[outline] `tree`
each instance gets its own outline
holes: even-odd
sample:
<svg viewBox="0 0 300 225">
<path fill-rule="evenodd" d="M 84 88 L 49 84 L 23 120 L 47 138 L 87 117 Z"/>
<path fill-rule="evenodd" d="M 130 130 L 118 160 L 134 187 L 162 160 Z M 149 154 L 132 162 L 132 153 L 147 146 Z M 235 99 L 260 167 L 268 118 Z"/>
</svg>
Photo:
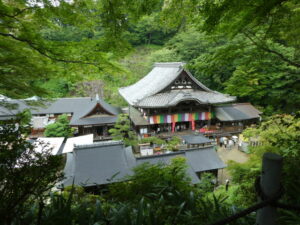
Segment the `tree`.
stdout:
<svg viewBox="0 0 300 225">
<path fill-rule="evenodd" d="M 47 137 L 69 137 L 73 136 L 75 129 L 70 127 L 68 116 L 65 114 L 62 115 L 58 116 L 58 117 L 55 123 L 47 125 L 45 130 L 44 135 Z"/>
<path fill-rule="evenodd" d="M 109 131 L 113 138 L 113 140 L 122 140 L 126 146 L 133 146 L 137 144 L 137 138 L 136 134 L 132 129 L 130 123 L 129 116 L 126 114 L 119 114 L 118 118 L 113 129 L 112 127 Z"/>
<path fill-rule="evenodd" d="M 294 38 L 300 35 L 300 29 L 298 21 L 300 17 L 298 1 L 291 0 L 283 1 L 252 1 L 250 5 L 245 1 L 191 1 L 170 1 L 166 2 L 162 11 L 171 26 L 177 26 L 181 24 L 181 32 L 171 39 L 167 47 L 188 63 L 188 67 L 198 79 L 209 87 L 213 89 L 237 96 L 239 101 L 249 101 L 257 105 L 264 107 L 267 114 L 271 114 L 283 112 L 291 113 L 299 110 L 299 79 L 300 69 L 299 58 L 300 48 L 299 41 Z"/>
<path fill-rule="evenodd" d="M 89 75 L 112 73 L 119 69 L 115 62 L 116 58 L 128 51 L 128 45 L 122 34 L 128 28 L 129 19 L 136 19 L 143 13 L 154 9 L 158 3 L 152 0 L 147 0 L 134 4 L 130 1 L 98 1 L 84 0 L 66 1 L 62 0 L 58 1 L 47 0 L 39 1 L 6 1 L 0 0 L 0 17 L 1 21 L 0 36 L 0 42 L 1 52 L 0 59 L 1 63 L 0 70 L 1 79 L 0 86 L 0 93 L 13 98 L 28 97 L 35 95 L 47 95 L 47 91 L 43 88 L 35 81 L 40 81 L 44 82 L 52 78 L 67 77 L 71 79 L 82 79 Z M 97 29 L 98 33 L 96 36 L 80 34 L 81 38 L 74 40 L 76 34 L 72 33 L 71 38 L 67 38 L 63 36 L 58 40 L 53 38 L 53 36 L 59 37 L 59 33 L 67 33 L 69 29 L 82 31 L 88 28 L 91 32 Z"/>
<path fill-rule="evenodd" d="M 167 148 L 169 150 L 175 151 L 180 149 L 177 148 L 179 147 L 177 146 L 181 143 L 181 139 L 177 136 L 172 136 L 172 137 L 167 143 L 166 149 Z"/>
<path fill-rule="evenodd" d="M 146 15 L 142 17 L 136 22 L 135 23 L 130 25 L 128 29 L 128 32 L 125 33 L 127 38 L 129 39 L 129 42 L 136 46 L 138 45 L 151 44 L 162 45 L 176 33 L 176 29 L 167 29 L 161 21 L 159 13 L 155 12 L 150 15 Z"/>
<path fill-rule="evenodd" d="M 274 115 L 264 122 L 257 128 L 250 128 L 244 131 L 244 135 L 249 138 L 251 137 L 258 138 L 260 145 L 251 148 L 251 159 L 245 164 L 230 163 L 230 171 L 233 176 L 233 182 L 238 185 L 235 195 L 238 199 L 235 200 L 238 202 L 243 202 L 247 204 L 251 204 L 256 200 L 253 194 L 253 182 L 255 178 L 260 172 L 262 155 L 266 152 L 272 152 L 281 155 L 284 161 L 283 166 L 283 176 L 281 177 L 282 183 L 285 193 L 282 198 L 282 201 L 294 205 L 300 205 L 300 197 L 299 188 L 300 182 L 298 178 L 300 172 L 299 168 L 300 158 L 299 151 L 300 145 L 299 141 L 300 135 L 300 121 L 299 114 L 293 115 Z M 297 224 L 300 220 L 299 215 L 284 211 L 280 213 L 282 222 L 288 220 L 292 224 Z"/>
<path fill-rule="evenodd" d="M 220 218 L 229 216 L 236 210 L 224 204 L 224 197 L 216 197 L 208 198 L 207 196 L 211 190 L 211 186 L 209 183 L 209 177 L 205 176 L 205 181 L 197 186 L 192 185 L 189 178 L 186 175 L 186 166 L 184 158 L 174 158 L 169 164 L 160 164 L 156 165 L 146 164 L 141 165 L 134 169 L 134 173 L 122 182 L 112 184 L 104 193 L 100 195 L 87 193 L 80 187 L 67 187 L 62 191 L 51 194 L 44 205 L 41 211 L 38 203 L 33 204 L 28 208 L 26 216 L 21 220 L 16 220 L 21 224 L 41 224 L 45 225 L 68 224 L 84 225 L 87 224 L 136 225 L 152 225 L 181 224 L 194 225 L 198 224 L 203 225 L 212 223 Z M 253 224 L 253 216 L 243 218 L 231 224 L 248 225 Z"/>
<path fill-rule="evenodd" d="M 31 129 L 25 122 L 22 117 L 18 117 L 16 120 L 2 121 L 0 123 L 0 193 L 0 215 L 2 223 L 9 225 L 16 221 L 20 220 L 28 211 L 28 205 L 34 201 L 43 198 L 43 195 L 52 188 L 62 175 L 60 172 L 62 160 L 60 156 L 55 156 L 51 155 L 50 150 L 42 150 L 41 152 L 37 152 L 32 144 L 26 139 Z"/>
<path fill-rule="evenodd" d="M 178 14 L 178 17 L 165 15 L 174 23 L 179 23 L 183 20 L 196 25 L 201 30 L 210 33 L 220 33 L 227 34 L 230 38 L 238 34 L 242 34 L 247 39 L 251 41 L 255 46 L 268 53 L 277 57 L 291 66 L 299 68 L 300 64 L 298 60 L 299 50 L 299 43 L 295 37 L 299 35 L 300 29 L 298 21 L 300 16 L 299 9 L 300 5 L 298 1 L 292 0 L 284 0 L 264 1 L 254 0 L 249 5 L 247 0 L 240 1 L 236 0 L 232 1 L 212 1 L 208 0 L 200 1 L 169 1 L 165 6 L 164 12 L 169 13 Z M 284 47 L 293 47 L 297 50 L 291 55 L 273 48 L 268 42 L 270 40 Z M 185 12 L 179 15 L 179 11 Z"/>
</svg>

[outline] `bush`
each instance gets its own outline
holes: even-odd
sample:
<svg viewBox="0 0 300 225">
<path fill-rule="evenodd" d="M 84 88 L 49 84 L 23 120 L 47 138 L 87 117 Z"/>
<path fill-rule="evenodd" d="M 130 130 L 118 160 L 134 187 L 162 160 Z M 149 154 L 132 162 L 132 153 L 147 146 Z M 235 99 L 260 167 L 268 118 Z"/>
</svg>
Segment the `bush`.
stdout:
<svg viewBox="0 0 300 225">
<path fill-rule="evenodd" d="M 47 125 L 45 130 L 44 135 L 47 137 L 69 137 L 73 136 L 75 129 L 70 127 L 69 122 L 68 116 L 65 114 L 59 116 L 58 117 L 55 123 Z"/>
</svg>

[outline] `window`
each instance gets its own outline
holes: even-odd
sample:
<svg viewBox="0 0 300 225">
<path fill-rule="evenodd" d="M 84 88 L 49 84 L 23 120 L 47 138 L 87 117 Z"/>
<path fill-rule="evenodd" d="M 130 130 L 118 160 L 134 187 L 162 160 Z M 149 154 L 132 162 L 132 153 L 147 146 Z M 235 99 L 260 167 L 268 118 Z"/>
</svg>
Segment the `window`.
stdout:
<svg viewBox="0 0 300 225">
<path fill-rule="evenodd" d="M 147 128 L 140 128 L 140 134 L 147 134 L 148 133 Z"/>
</svg>

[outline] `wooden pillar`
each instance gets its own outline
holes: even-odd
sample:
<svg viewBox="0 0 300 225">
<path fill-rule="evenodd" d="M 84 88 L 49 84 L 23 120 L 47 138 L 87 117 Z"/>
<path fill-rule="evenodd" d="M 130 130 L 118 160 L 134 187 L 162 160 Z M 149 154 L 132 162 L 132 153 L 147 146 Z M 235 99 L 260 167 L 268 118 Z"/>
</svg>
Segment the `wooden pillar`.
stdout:
<svg viewBox="0 0 300 225">
<path fill-rule="evenodd" d="M 260 187 L 261 189 L 267 197 L 271 197 L 273 196 L 280 191 L 280 180 L 283 161 L 282 157 L 276 154 L 272 153 L 265 153 L 263 157 L 262 169 L 262 173 L 260 183 Z M 274 225 L 278 224 L 277 221 L 277 209 L 271 206 L 267 206 L 257 211 L 256 221 L 256 225 Z"/>
</svg>

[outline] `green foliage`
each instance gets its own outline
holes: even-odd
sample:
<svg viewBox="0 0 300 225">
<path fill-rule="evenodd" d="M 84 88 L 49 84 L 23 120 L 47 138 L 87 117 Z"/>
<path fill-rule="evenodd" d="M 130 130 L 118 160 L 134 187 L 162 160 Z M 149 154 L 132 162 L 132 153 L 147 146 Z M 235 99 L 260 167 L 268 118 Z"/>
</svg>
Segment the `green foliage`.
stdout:
<svg viewBox="0 0 300 225">
<path fill-rule="evenodd" d="M 276 56 L 265 51 L 259 48 L 243 35 L 236 35 L 232 40 L 220 34 L 215 34 L 211 35 L 198 31 L 191 25 L 185 32 L 181 32 L 176 35 L 167 43 L 166 47 L 157 51 L 152 54 L 154 61 L 184 61 L 188 63 L 187 67 L 196 78 L 212 89 L 230 94 L 238 97 L 239 101 L 248 101 L 256 105 L 262 106 L 267 114 L 273 114 L 277 112 L 294 112 L 299 109 L 300 101 L 300 96 L 298 92 L 299 87 L 298 77 L 300 72 L 298 68 L 289 65 Z M 269 40 L 268 44 L 273 49 L 285 55 L 293 55 L 296 50 L 295 48 L 287 47 Z"/>
<path fill-rule="evenodd" d="M 231 202 L 235 205 L 242 207 L 248 207 L 252 205 L 257 202 L 257 198 L 255 188 L 254 186 L 255 180 L 261 173 L 261 158 L 256 156 L 251 156 L 247 162 L 242 164 L 231 161 L 229 163 L 229 167 L 228 167 L 232 180 L 231 180 L 233 185 L 236 185 L 234 189 L 230 192 Z"/>
<path fill-rule="evenodd" d="M 31 127 L 25 123 L 28 118 L 23 119 L 22 115 L 15 120 L 5 121 L 1 121 L 0 138 L 0 194 L 0 214 L 2 223 L 7 224 L 11 224 L 24 216 L 28 213 L 28 205 L 34 201 L 43 198 L 44 194 L 52 188 L 62 175 L 60 171 L 62 160 L 60 156 L 52 156 L 49 150 L 43 149 L 41 152 L 37 152 L 34 148 L 34 146 L 27 141 L 27 134 L 30 134 Z"/>
<path fill-rule="evenodd" d="M 125 146 L 132 146 L 137 145 L 137 137 L 135 133 L 132 129 L 131 127 L 129 118 L 127 114 L 119 114 L 118 118 L 113 129 L 112 127 L 109 131 L 114 140 L 121 140 L 124 142 Z"/>
<path fill-rule="evenodd" d="M 17 117 L 18 118 L 20 123 L 25 126 L 29 126 L 27 125 L 30 124 L 32 117 L 31 111 L 29 109 L 25 109 L 25 110 L 18 114 Z"/>
<path fill-rule="evenodd" d="M 204 197 L 207 193 L 204 191 L 211 191 L 211 187 L 208 183 L 209 176 L 205 174 L 205 181 L 196 187 L 190 184 L 190 179 L 186 177 L 186 171 L 187 167 L 185 163 L 185 158 L 174 158 L 170 165 L 161 164 L 153 165 L 145 163 L 139 166 L 134 169 L 134 174 L 126 178 L 127 182 L 115 183 L 110 186 L 110 196 L 117 202 L 126 202 L 129 206 L 134 205 L 141 214 L 141 224 L 208 224 L 231 213 L 229 208 L 224 203 L 224 198 L 212 196 L 212 199 Z M 244 221 L 249 222 L 249 218 L 239 221 L 235 224 L 249 224 Z"/>
<path fill-rule="evenodd" d="M 170 150 L 174 151 L 178 150 L 178 146 L 181 142 L 181 139 L 177 136 L 172 136 L 172 137 L 167 143 L 167 144 L 166 148 Z"/>
<path fill-rule="evenodd" d="M 58 117 L 54 123 L 52 124 L 47 125 L 45 130 L 44 135 L 47 137 L 69 137 L 73 136 L 75 129 L 70 127 L 69 122 L 68 116 L 65 114 L 62 115 L 58 116 Z"/>
<path fill-rule="evenodd" d="M 162 145 L 166 143 L 165 141 L 155 136 L 151 136 L 151 137 L 142 138 L 140 141 L 140 143 L 148 143 L 153 144 Z"/>
<path fill-rule="evenodd" d="M 110 74 L 120 69 L 114 62 L 118 56 L 123 56 L 130 48 L 122 33 L 128 28 L 128 23 L 137 19 L 144 13 L 148 13 L 160 5 L 158 1 L 146 0 L 139 3 L 134 3 L 127 1 L 96 1 L 86 0 L 70 1 L 59 1 L 56 6 L 52 0 L 46 0 L 38 3 L 14 0 L 16 1 L 0 1 L 0 16 L 2 25 L 0 29 L 0 46 L 2 50 L 0 56 L 1 64 L 0 71 L 1 77 L 0 90 L 2 94 L 15 98 L 28 97 L 35 95 L 47 95 L 47 90 L 41 87 L 37 81 L 44 81 L 53 78 L 64 77 L 71 80 L 87 79 L 86 76 Z"/>
<path fill-rule="evenodd" d="M 130 43 L 131 43 L 136 46 L 139 45 L 150 44 L 163 45 L 173 34 L 174 36 L 175 31 L 174 29 L 170 30 L 166 30 L 166 28 L 163 24 L 158 13 L 153 13 L 150 15 L 144 16 L 140 18 L 140 20 L 136 23 L 129 26 L 127 37 Z"/>
<path fill-rule="evenodd" d="M 190 183 L 190 179 L 186 175 L 186 166 L 184 158 L 174 158 L 170 165 L 160 164 L 156 165 L 144 164 L 134 169 L 134 174 L 128 177 L 122 182 L 112 184 L 109 188 L 110 192 L 101 196 L 87 193 L 80 187 L 68 187 L 62 192 L 51 193 L 47 200 L 39 200 L 27 205 L 27 212 L 20 218 L 15 218 L 15 223 L 28 224 L 44 224 L 48 225 L 61 224 L 70 224 L 83 225 L 87 224 L 138 225 L 154 225 L 181 224 L 194 225 L 198 224 L 203 225 L 215 222 L 219 219 L 235 213 L 233 208 L 227 206 L 224 201 L 226 197 L 211 195 L 209 198 L 204 191 L 210 189 L 208 184 L 200 184 L 196 187 Z M 231 224 L 247 225 L 253 224 L 253 217 L 246 217 Z M 205 179 L 210 179 L 208 175 Z"/>
<path fill-rule="evenodd" d="M 298 80 L 300 64 L 298 59 L 300 46 L 296 38 L 300 33 L 299 23 L 295 22 L 300 19 L 299 2 L 293 0 L 283 1 L 254 1 L 250 4 L 239 1 L 180 1 L 169 1 L 164 6 L 162 12 L 170 25 L 181 26 L 180 32 L 171 39 L 166 48 L 182 60 L 188 62 L 188 67 L 199 80 L 213 89 L 237 96 L 240 101 L 249 101 L 257 105 L 264 107 L 267 114 L 273 114 L 279 112 L 285 112 L 290 113 L 299 110 L 299 84 Z"/>
<path fill-rule="evenodd" d="M 255 198 L 253 194 L 253 183 L 255 178 L 259 173 L 261 166 L 260 162 L 263 154 L 266 152 L 272 152 L 280 155 L 284 158 L 283 169 L 283 174 L 281 178 L 285 193 L 282 199 L 282 201 L 295 205 L 299 205 L 300 201 L 299 194 L 299 185 L 300 185 L 298 177 L 299 171 L 299 166 L 300 161 L 299 152 L 300 145 L 299 141 L 300 135 L 300 120 L 298 114 L 294 116 L 290 115 L 276 115 L 271 117 L 266 121 L 262 123 L 260 127 L 256 128 L 250 128 L 246 131 L 246 135 L 249 137 L 259 138 L 260 145 L 251 148 L 252 154 L 250 159 L 246 164 L 230 163 L 229 167 L 232 177 L 234 183 L 238 185 L 238 187 L 234 193 L 236 197 L 235 202 L 242 204 L 243 203 L 247 205 L 255 201 Z M 282 212 L 281 214 L 283 222 L 284 220 L 294 221 L 290 224 L 297 224 L 299 221 L 299 217 L 292 213 Z"/>
<path fill-rule="evenodd" d="M 110 192 L 111 196 L 115 199 L 122 200 L 128 200 L 134 202 L 138 202 L 142 198 L 150 198 L 155 197 L 149 193 L 160 193 L 169 190 L 164 190 L 167 188 L 172 188 L 178 191 L 186 194 L 193 189 L 190 185 L 191 180 L 187 178 L 186 173 L 186 166 L 184 158 L 175 158 L 170 165 L 162 164 L 156 164 L 154 165 L 147 163 L 137 166 L 134 170 L 134 175 L 124 178 L 124 180 L 128 180 L 128 182 L 121 182 L 115 183 L 110 186 Z M 156 197 L 160 197 L 159 195 Z"/>
<path fill-rule="evenodd" d="M 200 177 L 201 179 L 200 184 L 198 184 L 199 193 L 204 196 L 213 191 L 214 187 L 214 185 L 212 181 L 217 178 L 211 173 L 201 173 L 201 177 Z"/>
</svg>

